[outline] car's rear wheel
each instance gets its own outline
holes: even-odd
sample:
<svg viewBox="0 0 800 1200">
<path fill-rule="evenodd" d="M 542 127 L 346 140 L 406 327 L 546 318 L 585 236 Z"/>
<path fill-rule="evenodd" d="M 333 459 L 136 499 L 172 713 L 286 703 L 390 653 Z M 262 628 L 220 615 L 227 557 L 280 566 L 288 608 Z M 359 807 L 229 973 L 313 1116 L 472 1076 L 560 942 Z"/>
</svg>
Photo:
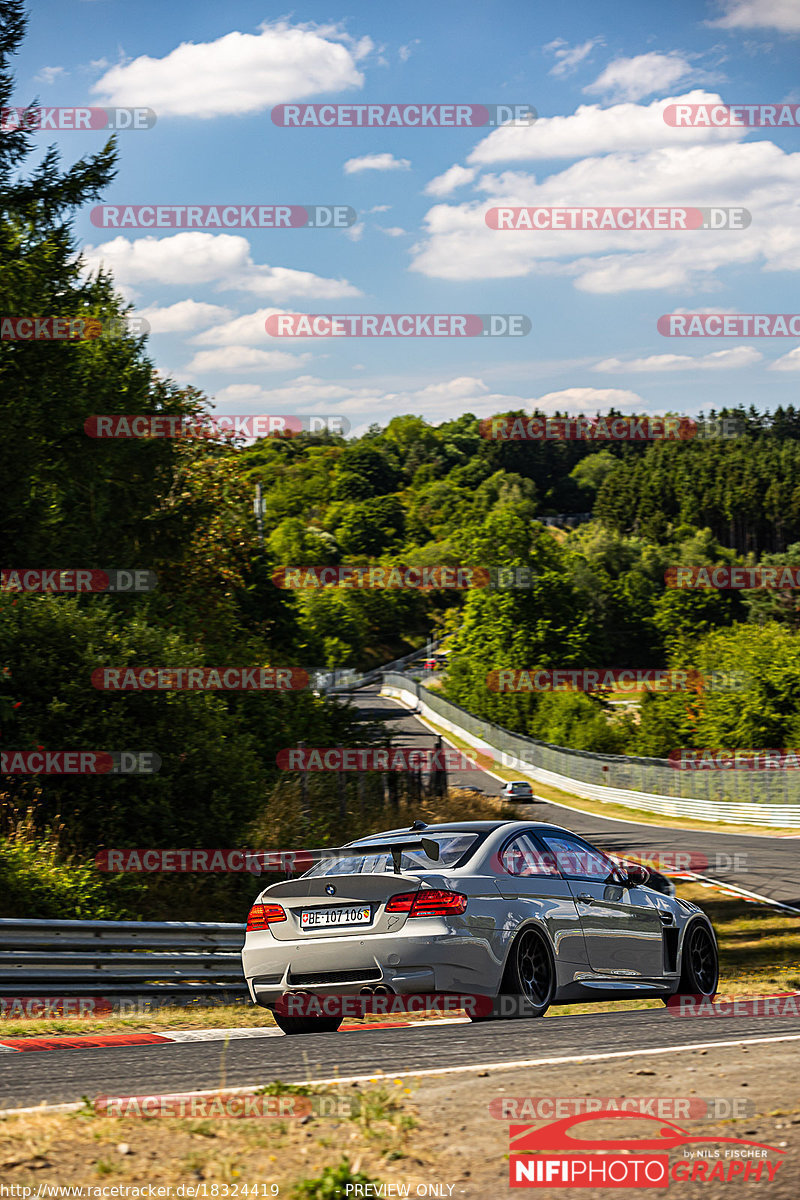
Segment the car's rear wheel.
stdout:
<svg viewBox="0 0 800 1200">
<path fill-rule="evenodd" d="M 681 975 L 676 995 L 692 995 L 711 999 L 716 993 L 719 976 L 718 955 L 712 934 L 704 923 L 697 921 L 687 930 L 681 961 Z"/>
<path fill-rule="evenodd" d="M 472 1020 L 518 1017 L 543 1017 L 549 1008 L 556 990 L 556 977 L 554 959 L 550 948 L 544 936 L 536 930 L 528 928 L 518 935 L 511 948 L 498 995 L 495 999 L 491 1013 Z"/>
<path fill-rule="evenodd" d="M 334 1032 L 338 1029 L 342 1022 L 342 1017 L 296 1017 L 283 1015 L 273 1010 L 273 1015 L 276 1025 L 286 1034 L 302 1034 L 311 1033 Z"/>
</svg>

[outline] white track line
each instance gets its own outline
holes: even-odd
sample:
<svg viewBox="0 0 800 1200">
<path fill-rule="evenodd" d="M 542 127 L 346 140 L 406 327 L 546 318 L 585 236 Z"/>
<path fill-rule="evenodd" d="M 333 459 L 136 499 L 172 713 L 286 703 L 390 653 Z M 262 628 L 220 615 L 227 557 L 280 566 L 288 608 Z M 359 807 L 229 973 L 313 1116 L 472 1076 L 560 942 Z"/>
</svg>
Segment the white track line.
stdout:
<svg viewBox="0 0 800 1200">
<path fill-rule="evenodd" d="M 239 1027 L 227 1029 L 193 1030 L 179 1031 L 153 1031 L 175 1043 L 190 1043 L 194 1042 L 230 1040 L 253 1037 L 258 1038 L 268 1037 L 285 1036 L 281 1030 L 271 1027 Z"/>
<path fill-rule="evenodd" d="M 800 908 L 786 904 L 762 895 L 712 877 L 702 875 L 690 872 L 686 872 L 694 880 L 705 881 L 714 886 L 728 891 L 744 898 L 761 902 L 771 907 L 776 908 L 800 915 Z"/>
</svg>

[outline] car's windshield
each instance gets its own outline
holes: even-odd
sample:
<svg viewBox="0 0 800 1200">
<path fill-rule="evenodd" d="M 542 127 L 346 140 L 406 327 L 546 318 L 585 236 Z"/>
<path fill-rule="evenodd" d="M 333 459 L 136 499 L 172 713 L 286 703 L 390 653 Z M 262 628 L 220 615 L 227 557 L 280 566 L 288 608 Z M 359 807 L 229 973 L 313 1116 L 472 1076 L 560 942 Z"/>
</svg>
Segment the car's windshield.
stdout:
<svg viewBox="0 0 800 1200">
<path fill-rule="evenodd" d="M 387 852 L 369 853 L 369 841 L 379 841 L 384 844 L 394 841 L 410 839 L 413 835 L 407 834 L 402 838 L 382 837 L 365 840 L 352 848 L 352 856 L 324 859 L 315 864 L 305 875 L 310 876 L 349 874 L 392 873 L 394 869 L 392 854 Z M 400 871 L 410 872 L 452 868 L 469 850 L 474 848 L 479 839 L 477 833 L 461 833 L 430 835 L 422 833 L 426 840 L 436 841 L 440 849 L 440 858 L 435 861 L 430 859 L 422 849 L 409 849 L 402 852 L 400 863 Z"/>
</svg>

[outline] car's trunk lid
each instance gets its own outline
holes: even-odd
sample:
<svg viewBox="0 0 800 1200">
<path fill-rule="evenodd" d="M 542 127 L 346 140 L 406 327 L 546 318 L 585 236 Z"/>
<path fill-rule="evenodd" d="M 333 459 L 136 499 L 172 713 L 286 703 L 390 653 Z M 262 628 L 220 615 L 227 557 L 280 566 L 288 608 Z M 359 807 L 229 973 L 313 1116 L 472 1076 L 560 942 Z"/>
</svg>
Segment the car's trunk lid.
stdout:
<svg viewBox="0 0 800 1200">
<path fill-rule="evenodd" d="M 282 904 L 288 920 L 270 923 L 270 929 L 276 940 L 291 941 L 339 936 L 396 932 L 405 924 L 407 913 L 385 913 L 386 902 L 395 895 L 416 892 L 423 882 L 419 876 L 408 874 L 365 874 L 358 873 L 305 877 L 272 885 L 260 897 L 261 902 Z M 334 889 L 332 895 L 327 889 Z"/>
</svg>

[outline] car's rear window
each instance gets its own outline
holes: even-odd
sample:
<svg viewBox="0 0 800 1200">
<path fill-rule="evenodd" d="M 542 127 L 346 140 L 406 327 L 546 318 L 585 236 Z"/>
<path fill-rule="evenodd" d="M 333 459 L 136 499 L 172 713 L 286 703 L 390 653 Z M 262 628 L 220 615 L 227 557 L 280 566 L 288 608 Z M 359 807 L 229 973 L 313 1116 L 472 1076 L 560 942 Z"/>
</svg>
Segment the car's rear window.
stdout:
<svg viewBox="0 0 800 1200">
<path fill-rule="evenodd" d="M 424 834 L 426 840 L 436 841 L 440 848 L 440 858 L 436 861 L 430 859 L 422 849 L 402 851 L 400 870 L 406 872 L 425 871 L 452 868 L 474 848 L 480 839 L 478 833 L 454 833 L 433 835 Z M 354 874 L 389 873 L 395 871 L 391 852 L 369 853 L 369 841 L 365 840 L 358 846 L 354 846 L 352 856 L 334 859 L 321 860 L 307 872 L 306 876 Z M 382 836 L 379 841 L 385 844 L 397 839 Z"/>
</svg>

